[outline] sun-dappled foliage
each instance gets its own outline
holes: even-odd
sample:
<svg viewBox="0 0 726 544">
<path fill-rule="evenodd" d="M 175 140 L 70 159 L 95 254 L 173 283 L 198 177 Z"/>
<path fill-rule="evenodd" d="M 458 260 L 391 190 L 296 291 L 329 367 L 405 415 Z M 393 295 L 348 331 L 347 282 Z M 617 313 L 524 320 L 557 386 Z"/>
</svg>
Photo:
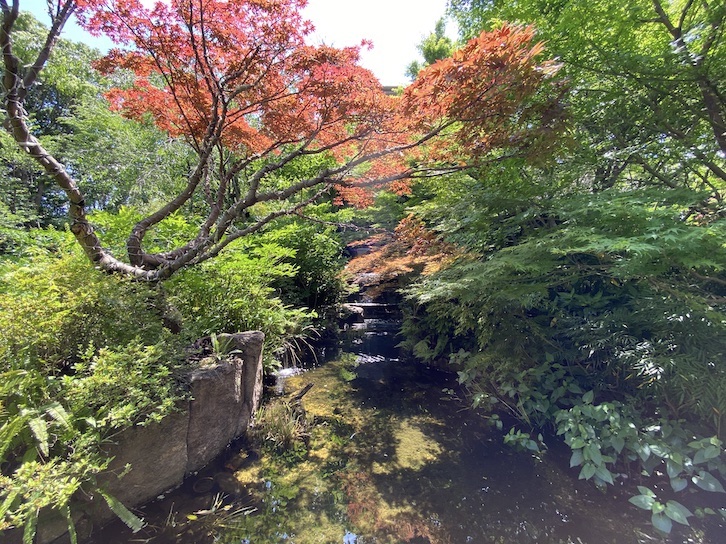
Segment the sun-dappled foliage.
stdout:
<svg viewBox="0 0 726 544">
<path fill-rule="evenodd" d="M 181 269 L 214 258 L 235 240 L 259 231 L 278 218 L 294 215 L 337 192 L 343 201 L 365 203 L 371 189 L 389 184 L 400 194 L 407 192 L 407 179 L 460 170 L 469 163 L 496 161 L 503 155 L 535 155 L 548 150 L 562 124 L 561 85 L 556 83 L 557 64 L 545 59 L 530 27 L 506 25 L 472 39 L 461 52 L 426 68 L 401 97 L 388 96 L 371 72 L 358 65 L 359 49 L 306 45 L 311 26 L 301 15 L 302 0 L 258 1 L 187 0 L 148 8 L 128 0 L 86 1 L 64 0 L 51 9 L 52 26 L 37 55 L 15 48 L 14 36 L 20 29 L 18 3 L 2 2 L 5 100 L 9 130 L 17 145 L 47 173 L 67 196 L 73 234 L 92 262 L 101 269 L 153 281 L 167 279 Z M 86 215 L 91 208 L 74 168 L 61 164 L 51 149 L 38 139 L 26 115 L 28 99 L 51 56 L 64 23 L 75 12 L 87 30 L 108 35 L 118 47 L 92 64 L 112 81 L 105 95 L 113 110 L 140 123 L 150 121 L 171 138 L 185 142 L 191 157 L 185 174 L 172 176 L 177 184 L 171 192 L 129 230 L 126 243 L 127 262 L 105 248 Z M 146 233 L 194 199 L 206 203 L 195 236 L 160 254 L 145 246 Z M 302 172 L 311 159 L 316 166 L 298 178 L 278 175 L 290 166 Z M 116 204 L 116 196 L 110 193 L 104 202 Z"/>
<path fill-rule="evenodd" d="M 103 441 L 125 427 L 156 421 L 176 409 L 177 400 L 185 396 L 186 348 L 197 338 L 212 333 L 256 329 L 266 333 L 266 366 L 280 365 L 273 357 L 288 356 L 311 329 L 314 311 L 285 305 L 278 297 L 277 282 L 297 284 L 310 278 L 306 275 L 299 278 L 294 256 L 301 247 L 313 254 L 330 254 L 335 239 L 308 238 L 309 245 L 283 245 L 291 240 L 289 232 L 282 231 L 228 250 L 218 259 L 184 271 L 162 286 L 136 282 L 118 275 L 104 275 L 89 267 L 84 256 L 68 232 L 48 230 L 17 231 L 13 225 L 0 226 L 1 253 L 0 258 L 0 328 L 4 331 L 0 343 L 0 453 L 4 463 L 0 480 L 4 516 L 0 528 L 36 523 L 38 509 L 48 506 L 64 511 L 78 488 L 91 492 L 95 476 L 108 464 L 100 449 Z M 138 215 L 126 207 L 117 214 L 97 216 L 99 226 L 112 241 L 116 233 Z M 155 242 L 161 248 L 190 228 L 179 215 L 158 226 Z M 315 280 L 333 286 L 340 270 L 333 266 L 319 271 Z M 287 293 L 297 300 L 297 293 Z"/>
</svg>

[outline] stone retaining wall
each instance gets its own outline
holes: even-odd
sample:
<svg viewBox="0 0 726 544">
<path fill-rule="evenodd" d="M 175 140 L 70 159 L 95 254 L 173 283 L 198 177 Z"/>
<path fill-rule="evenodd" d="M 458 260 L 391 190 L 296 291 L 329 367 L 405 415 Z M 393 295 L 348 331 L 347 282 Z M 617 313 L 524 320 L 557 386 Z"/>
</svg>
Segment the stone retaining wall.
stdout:
<svg viewBox="0 0 726 544">
<path fill-rule="evenodd" d="M 191 398 L 178 413 L 171 414 L 158 423 L 140 427 L 129 428 L 118 435 L 106 450 L 109 456 L 114 458 L 108 471 L 98 476 L 98 483 L 129 508 L 141 505 L 180 485 L 186 476 L 199 470 L 223 451 L 230 442 L 245 432 L 260 401 L 262 392 L 262 355 L 264 334 L 258 330 L 230 335 L 219 334 L 220 341 L 230 338 L 233 354 L 229 358 L 190 372 Z M 73 506 L 80 538 L 93 527 L 113 518 L 113 514 L 100 496 L 86 498 Z M 50 513 L 39 520 L 36 542 L 42 544 L 67 540 L 65 520 Z M 13 534 L 8 543 L 16 540 Z"/>
</svg>

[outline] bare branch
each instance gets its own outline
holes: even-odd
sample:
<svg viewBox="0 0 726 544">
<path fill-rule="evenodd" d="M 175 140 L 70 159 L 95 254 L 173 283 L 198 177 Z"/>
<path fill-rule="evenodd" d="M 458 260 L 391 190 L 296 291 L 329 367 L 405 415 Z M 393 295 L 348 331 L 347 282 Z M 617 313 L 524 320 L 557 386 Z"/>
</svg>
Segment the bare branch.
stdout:
<svg viewBox="0 0 726 544">
<path fill-rule="evenodd" d="M 19 92 L 19 99 L 24 100 L 30 87 L 33 85 L 41 71 L 45 65 L 55 44 L 61 33 L 64 26 L 76 8 L 75 1 L 67 1 L 60 9 L 57 14 L 52 17 L 52 24 L 43 47 L 39 53 L 35 61 L 27 71 L 23 80 L 22 87 Z"/>
</svg>

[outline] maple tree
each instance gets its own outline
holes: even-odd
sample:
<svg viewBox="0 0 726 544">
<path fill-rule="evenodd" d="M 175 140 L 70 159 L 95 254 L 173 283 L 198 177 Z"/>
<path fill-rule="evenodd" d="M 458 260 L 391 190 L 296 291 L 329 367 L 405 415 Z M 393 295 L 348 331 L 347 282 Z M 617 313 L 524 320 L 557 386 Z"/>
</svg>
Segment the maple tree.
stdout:
<svg viewBox="0 0 726 544">
<path fill-rule="evenodd" d="M 540 60 L 543 47 L 535 41 L 533 28 L 507 25 L 477 37 L 451 57 L 427 67 L 401 97 L 387 96 L 373 74 L 358 65 L 359 47 L 338 48 L 305 44 L 312 27 L 299 13 L 306 0 L 173 0 L 147 8 L 138 0 L 55 0 L 48 3 L 52 23 L 44 46 L 34 61 L 24 65 L 13 50 L 13 33 L 21 2 L 0 0 L 3 16 L 0 38 L 4 53 L 4 89 L 5 125 L 21 148 L 43 167 L 68 196 L 72 232 L 92 262 L 100 269 L 150 280 L 166 279 L 179 269 L 213 258 L 235 240 L 258 231 L 276 219 L 288 215 L 303 215 L 305 207 L 335 192 L 340 200 L 365 205 L 372 190 L 387 184 L 400 194 L 408 191 L 408 180 L 452 172 L 515 155 L 546 153 L 563 121 L 560 99 L 564 91 L 556 82 L 557 64 Z M 181 192 L 135 225 L 127 237 L 127 263 L 105 249 L 87 217 L 86 203 L 72 173 L 45 149 L 30 130 L 25 98 L 43 69 L 66 22 L 74 12 L 87 30 L 108 35 L 118 46 L 95 66 L 100 72 L 130 74 L 131 82 L 106 93 L 111 107 L 134 119 L 152 118 L 158 127 L 191 146 L 196 157 Z M 144 236 L 198 194 L 206 201 L 206 214 L 195 237 L 164 253 L 145 251 Z M 326 157 L 312 175 L 284 176 L 285 169 L 311 157 Z"/>
</svg>

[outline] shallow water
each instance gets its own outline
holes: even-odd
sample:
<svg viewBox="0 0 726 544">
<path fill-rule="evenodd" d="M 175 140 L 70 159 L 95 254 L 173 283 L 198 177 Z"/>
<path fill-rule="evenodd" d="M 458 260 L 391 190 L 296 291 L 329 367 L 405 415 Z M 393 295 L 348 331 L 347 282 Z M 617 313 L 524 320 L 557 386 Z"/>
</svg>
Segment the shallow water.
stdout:
<svg viewBox="0 0 726 544">
<path fill-rule="evenodd" d="M 361 327 L 349 337 L 337 359 L 301 373 L 288 372 L 278 384 L 278 392 L 289 395 L 311 382 L 315 385 L 303 400 L 308 427 L 307 448 L 275 455 L 242 444 L 173 495 L 151 506 L 147 514 L 157 530 L 146 529 L 135 541 L 197 543 L 210 542 L 231 543 L 362 544 L 381 543 L 437 544 L 486 543 L 569 543 L 596 544 L 662 541 L 648 524 L 646 516 L 627 503 L 627 494 L 603 494 L 566 467 L 569 456 L 553 442 L 550 452 L 535 455 L 517 452 L 502 444 L 502 434 L 446 390 L 456 392 L 457 385 L 453 375 L 404 361 L 395 350 L 396 336 L 391 326 L 380 326 L 372 331 Z M 669 542 L 718 542 L 691 532 L 673 534 Z"/>
<path fill-rule="evenodd" d="M 305 399 L 307 414 L 337 430 L 322 435 L 323 442 L 312 441 L 310 458 L 338 470 L 333 473 L 344 493 L 339 499 L 338 540 L 329 524 L 337 524 L 322 512 L 313 526 L 299 526 L 292 515 L 282 534 L 293 535 L 293 542 L 341 542 L 346 530 L 356 534 L 356 544 L 372 542 L 451 543 L 480 542 L 635 542 L 646 537 L 647 527 L 623 505 L 610 504 L 592 487 L 573 478 L 573 474 L 547 457 L 518 453 L 502 445 L 501 433 L 493 429 L 481 417 L 463 408 L 463 404 L 443 394 L 441 390 L 457 388 L 451 375 L 381 355 L 381 338 L 367 338 L 355 346 L 363 349 L 352 378 L 341 370 L 351 371 L 337 361 L 286 381 L 289 390 L 294 390 L 311 381 L 317 385 Z M 276 542 L 274 535 L 246 534 L 251 541 Z M 300 477 L 293 485 L 318 482 L 294 470 Z M 315 511 L 303 498 L 293 507 Z M 330 446 L 335 437 L 342 441 L 336 448 Z M 317 531 L 325 525 L 325 537 Z M 278 486 L 288 485 L 284 477 Z"/>
</svg>

